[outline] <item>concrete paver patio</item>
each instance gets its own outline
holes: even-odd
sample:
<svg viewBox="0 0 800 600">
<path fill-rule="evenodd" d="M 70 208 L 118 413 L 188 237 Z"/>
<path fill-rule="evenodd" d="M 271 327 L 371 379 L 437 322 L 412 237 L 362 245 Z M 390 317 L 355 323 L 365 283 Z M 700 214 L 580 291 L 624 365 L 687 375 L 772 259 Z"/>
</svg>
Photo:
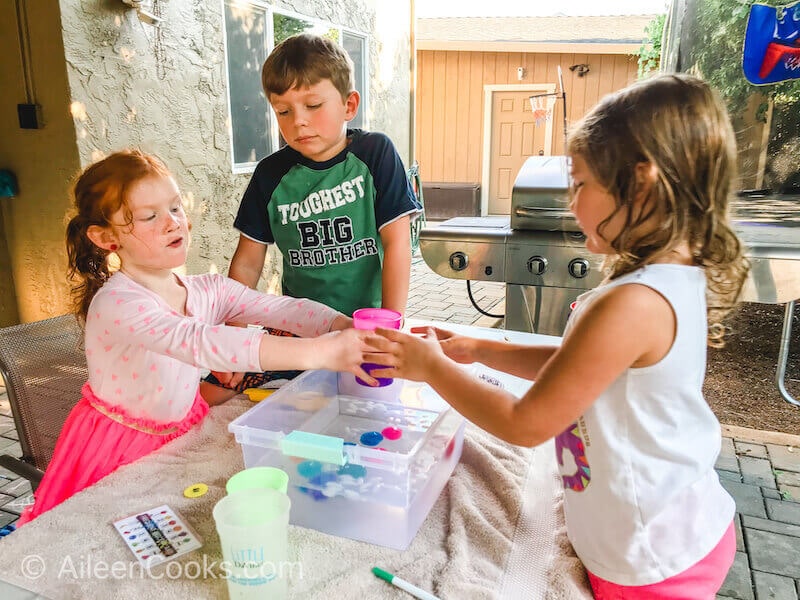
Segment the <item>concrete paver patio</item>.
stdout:
<svg viewBox="0 0 800 600">
<path fill-rule="evenodd" d="M 745 600 L 800 600 L 800 436 L 723 425 L 723 448 L 716 466 L 723 483 L 736 501 L 737 554 L 735 562 L 717 598 Z M 493 327 L 501 324 L 501 320 L 481 315 L 468 301 L 465 282 L 445 279 L 432 272 L 418 254 L 413 260 L 407 317 Z M 0 467 L 0 528 L 16 521 L 22 509 L 32 498 L 28 482 Z M 19 456 L 21 451 L 5 390 L 0 382 L 0 453 Z M 480 307 L 491 314 L 502 314 L 504 305 L 504 285 L 499 283 L 474 282 L 473 295 Z"/>
</svg>

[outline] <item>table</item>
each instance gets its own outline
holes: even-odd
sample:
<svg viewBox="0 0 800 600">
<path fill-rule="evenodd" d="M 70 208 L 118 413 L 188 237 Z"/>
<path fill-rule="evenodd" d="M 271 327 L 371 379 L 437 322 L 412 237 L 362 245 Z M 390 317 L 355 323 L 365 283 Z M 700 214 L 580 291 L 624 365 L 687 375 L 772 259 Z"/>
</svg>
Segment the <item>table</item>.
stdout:
<svg viewBox="0 0 800 600">
<path fill-rule="evenodd" d="M 227 431 L 227 424 L 252 405 L 241 395 L 211 410 L 203 424 L 152 454 L 122 468 L 0 541 L 0 598 L 103 598 L 226 598 L 226 585 L 220 571 L 221 552 L 210 509 L 223 496 L 226 479 L 243 467 L 241 450 Z M 372 576 L 370 568 L 376 565 L 444 598 L 544 598 L 547 592 L 554 598 L 581 600 L 591 598 L 584 571 L 568 545 L 560 505 L 561 491 L 551 442 L 533 449 L 518 448 L 504 443 L 468 424 L 461 461 L 410 547 L 401 552 L 293 526 L 289 530 L 290 560 L 298 567 L 291 575 L 290 598 L 319 599 L 335 597 L 407 598 L 405 594 Z M 149 573 L 141 569 L 111 524 L 114 520 L 167 503 L 192 526 L 204 543 L 202 548 Z M 525 343 L 558 344 L 559 338 L 440 323 L 430 323 L 466 334 Z M 514 394 L 525 390 L 529 383 L 488 369 Z M 182 490 L 198 481 L 208 484 L 209 492 L 197 499 L 184 498 Z M 424 323 L 410 320 L 407 327 Z"/>
</svg>

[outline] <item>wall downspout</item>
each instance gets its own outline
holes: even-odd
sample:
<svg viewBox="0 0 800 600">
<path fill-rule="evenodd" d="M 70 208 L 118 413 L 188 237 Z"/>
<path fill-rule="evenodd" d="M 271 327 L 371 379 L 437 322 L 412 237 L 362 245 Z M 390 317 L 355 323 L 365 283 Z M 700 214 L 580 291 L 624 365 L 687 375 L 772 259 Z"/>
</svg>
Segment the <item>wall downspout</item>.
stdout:
<svg viewBox="0 0 800 600">
<path fill-rule="evenodd" d="M 409 64 L 410 71 L 409 82 L 409 97 L 410 101 L 409 114 L 409 162 L 413 163 L 416 159 L 416 90 L 417 76 L 416 71 L 417 67 L 416 54 L 416 27 L 415 0 L 409 0 L 410 23 L 409 34 L 410 57 Z"/>
</svg>

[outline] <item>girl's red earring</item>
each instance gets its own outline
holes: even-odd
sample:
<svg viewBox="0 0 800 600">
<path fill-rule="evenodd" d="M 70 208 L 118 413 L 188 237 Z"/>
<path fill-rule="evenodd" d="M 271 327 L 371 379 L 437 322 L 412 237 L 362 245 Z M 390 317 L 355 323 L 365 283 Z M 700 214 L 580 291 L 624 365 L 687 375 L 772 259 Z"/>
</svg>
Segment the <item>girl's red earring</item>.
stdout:
<svg viewBox="0 0 800 600">
<path fill-rule="evenodd" d="M 109 248 L 112 252 L 117 250 L 118 248 L 119 247 L 115 244 L 111 244 Z"/>
</svg>

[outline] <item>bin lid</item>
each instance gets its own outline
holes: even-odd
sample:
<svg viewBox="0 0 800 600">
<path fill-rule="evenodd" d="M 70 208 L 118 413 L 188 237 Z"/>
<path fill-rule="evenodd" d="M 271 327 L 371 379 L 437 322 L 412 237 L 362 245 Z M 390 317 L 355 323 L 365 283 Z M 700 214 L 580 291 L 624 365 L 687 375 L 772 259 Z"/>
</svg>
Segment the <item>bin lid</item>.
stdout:
<svg viewBox="0 0 800 600">
<path fill-rule="evenodd" d="M 393 470 L 405 469 L 420 450 L 430 443 L 447 444 L 464 419 L 425 384 L 405 381 L 397 401 L 391 402 L 354 397 L 339 393 L 338 374 L 330 371 L 308 371 L 253 407 L 230 423 L 228 428 L 240 444 L 278 451 L 284 455 L 340 465 L 348 463 Z"/>
</svg>

